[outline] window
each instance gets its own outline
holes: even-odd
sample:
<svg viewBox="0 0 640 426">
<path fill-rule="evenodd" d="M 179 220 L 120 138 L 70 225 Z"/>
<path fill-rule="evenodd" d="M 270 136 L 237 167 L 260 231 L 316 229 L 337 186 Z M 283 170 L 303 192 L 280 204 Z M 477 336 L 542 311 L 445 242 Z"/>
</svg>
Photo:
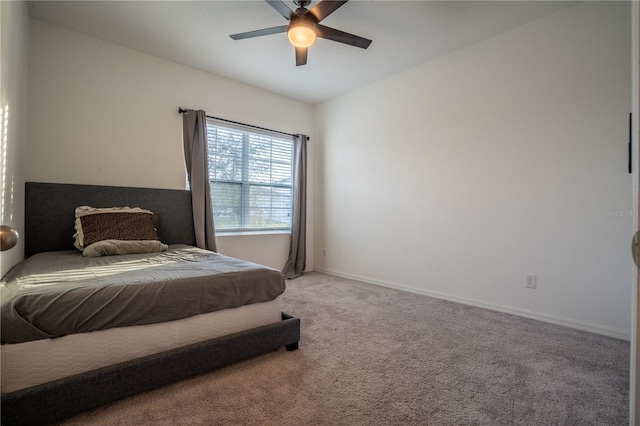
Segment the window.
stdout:
<svg viewBox="0 0 640 426">
<path fill-rule="evenodd" d="M 274 133 L 212 119 L 207 119 L 207 130 L 209 171 L 215 228 L 217 232 L 260 231 L 273 230 L 291 230 L 292 197 L 292 138 Z"/>
</svg>

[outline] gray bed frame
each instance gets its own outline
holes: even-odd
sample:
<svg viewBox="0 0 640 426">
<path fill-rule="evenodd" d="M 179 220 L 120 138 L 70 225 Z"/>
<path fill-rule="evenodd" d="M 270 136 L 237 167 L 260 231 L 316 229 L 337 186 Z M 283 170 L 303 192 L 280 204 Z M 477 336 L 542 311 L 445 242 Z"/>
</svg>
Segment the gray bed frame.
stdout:
<svg viewBox="0 0 640 426">
<path fill-rule="evenodd" d="M 33 425 L 54 423 L 85 411 L 143 392 L 205 373 L 235 362 L 284 347 L 288 350 L 297 350 L 300 337 L 300 320 L 283 312 L 280 322 L 132 360 L 2 395 L 1 402 L 1 419 L 3 425 Z M 160 240 L 168 244 L 195 244 L 190 191 L 86 185 L 27 182 L 25 186 L 25 257 L 44 251 L 73 250 L 73 223 L 75 207 L 85 205 L 96 207 L 125 206 L 147 208 L 159 216 L 157 227 Z"/>
</svg>

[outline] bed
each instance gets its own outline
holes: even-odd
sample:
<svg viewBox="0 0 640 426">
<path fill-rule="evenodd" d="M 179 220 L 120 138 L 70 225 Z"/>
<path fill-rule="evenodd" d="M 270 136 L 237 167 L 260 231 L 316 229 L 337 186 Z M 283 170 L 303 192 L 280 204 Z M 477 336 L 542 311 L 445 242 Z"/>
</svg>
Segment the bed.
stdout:
<svg viewBox="0 0 640 426">
<path fill-rule="evenodd" d="M 276 286 L 256 293 L 243 290 L 242 286 L 263 289 L 265 277 L 280 272 L 195 248 L 190 191 L 28 182 L 25 187 L 25 262 L 14 269 L 26 268 L 21 283 L 36 276 L 46 281 L 64 275 L 69 281 L 87 279 L 119 281 L 124 276 L 140 280 L 149 275 L 157 275 L 167 261 L 172 274 L 179 270 L 190 276 L 182 277 L 177 292 L 170 297 L 184 303 L 177 309 L 162 307 L 163 293 L 167 280 L 138 287 L 149 287 L 152 293 L 144 297 L 155 302 L 129 306 L 126 287 L 120 289 L 107 302 L 120 307 L 125 314 L 113 314 L 106 320 L 77 320 L 71 316 L 60 322 L 60 330 L 48 328 L 56 319 L 30 319 L 26 325 L 7 328 L 5 318 L 12 317 L 3 299 L 3 339 L 8 341 L 0 347 L 2 366 L 2 424 L 33 424 L 52 423 L 110 402 L 210 371 L 228 364 L 283 347 L 289 350 L 297 350 L 300 333 L 300 320 L 281 311 L 281 292 Z M 156 226 L 159 240 L 170 246 L 160 253 L 109 256 L 95 259 L 83 258 L 73 246 L 74 210 L 83 205 L 98 207 L 135 206 L 150 210 L 158 216 Z M 193 302 L 189 295 L 190 282 L 210 273 L 209 269 L 227 274 L 237 270 L 242 272 L 227 279 L 227 293 L 238 293 L 243 301 L 227 302 L 224 297 L 211 297 Z M 43 258 L 53 265 L 65 265 L 66 269 L 38 273 Z M 106 270 L 105 258 L 111 259 L 120 268 L 124 265 L 128 272 Z M 151 321 L 147 319 L 166 310 L 172 317 Z M 51 296 L 51 300 L 64 302 L 67 292 Z M 134 322 L 120 323 L 122 316 L 131 316 Z M 46 296 L 37 292 L 35 299 L 42 301 Z M 90 291 L 86 297 L 94 297 L 97 291 Z"/>
</svg>

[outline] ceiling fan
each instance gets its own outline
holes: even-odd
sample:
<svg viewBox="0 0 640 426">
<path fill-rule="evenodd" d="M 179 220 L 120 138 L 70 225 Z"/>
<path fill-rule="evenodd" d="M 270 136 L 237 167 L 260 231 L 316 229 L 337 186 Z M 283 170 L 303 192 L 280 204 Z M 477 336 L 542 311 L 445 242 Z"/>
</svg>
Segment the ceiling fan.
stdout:
<svg viewBox="0 0 640 426">
<path fill-rule="evenodd" d="M 361 37 L 322 25 L 320 22 L 348 1 L 323 0 L 309 10 L 305 7 L 310 4 L 312 0 L 293 0 L 298 7 L 294 12 L 280 0 L 265 0 L 290 23 L 285 25 L 230 35 L 232 39 L 237 40 L 286 32 L 291 43 L 295 46 L 296 66 L 306 65 L 307 61 L 308 47 L 312 45 L 317 37 L 326 39 L 367 49 L 372 41 Z"/>
</svg>

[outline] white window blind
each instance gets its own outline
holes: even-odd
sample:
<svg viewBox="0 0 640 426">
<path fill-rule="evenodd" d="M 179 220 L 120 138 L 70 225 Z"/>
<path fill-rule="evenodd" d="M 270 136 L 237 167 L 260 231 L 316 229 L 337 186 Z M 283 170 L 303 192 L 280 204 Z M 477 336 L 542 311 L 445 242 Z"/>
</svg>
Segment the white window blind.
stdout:
<svg viewBox="0 0 640 426">
<path fill-rule="evenodd" d="M 269 230 L 290 230 L 292 206 L 292 138 L 270 132 L 212 119 L 207 119 L 207 130 L 209 166 L 209 176 L 211 187 L 214 221 L 216 232 L 264 231 Z"/>
</svg>

